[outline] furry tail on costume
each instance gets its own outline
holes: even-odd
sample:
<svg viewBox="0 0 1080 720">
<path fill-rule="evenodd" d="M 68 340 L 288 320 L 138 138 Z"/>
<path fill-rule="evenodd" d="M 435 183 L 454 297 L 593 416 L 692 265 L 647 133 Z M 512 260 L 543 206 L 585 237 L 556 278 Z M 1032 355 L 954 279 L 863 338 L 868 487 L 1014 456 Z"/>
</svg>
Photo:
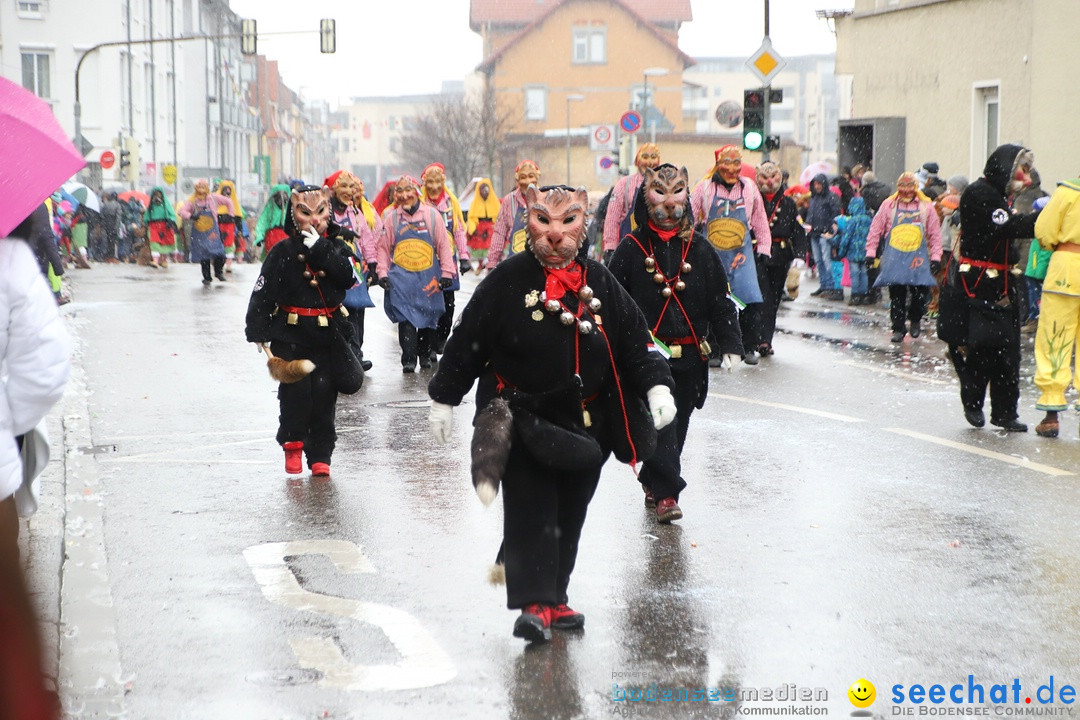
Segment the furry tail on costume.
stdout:
<svg viewBox="0 0 1080 720">
<path fill-rule="evenodd" d="M 274 356 L 267 345 L 261 346 L 268 358 L 267 366 L 270 376 L 275 380 L 281 383 L 288 384 L 295 383 L 310 374 L 315 368 L 315 364 L 311 361 L 306 359 L 286 360 Z"/>
<path fill-rule="evenodd" d="M 477 494 L 485 506 L 490 504 L 497 495 L 502 476 L 505 472 L 512 440 L 513 420 L 509 404 L 503 398 L 495 398 L 480 412 L 475 421 L 471 447 L 472 463 L 471 467 L 473 484 Z"/>
<path fill-rule="evenodd" d="M 488 582 L 492 585 L 506 585 L 506 579 L 505 570 L 504 549 L 505 543 L 503 542 L 500 546 L 495 562 L 489 569 L 488 576 Z"/>
</svg>

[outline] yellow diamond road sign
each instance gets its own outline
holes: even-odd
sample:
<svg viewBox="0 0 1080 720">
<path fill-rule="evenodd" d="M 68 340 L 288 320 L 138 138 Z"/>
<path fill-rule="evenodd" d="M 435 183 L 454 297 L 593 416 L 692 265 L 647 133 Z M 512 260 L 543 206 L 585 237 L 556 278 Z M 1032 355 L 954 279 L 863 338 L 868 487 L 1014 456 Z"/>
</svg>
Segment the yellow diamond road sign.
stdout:
<svg viewBox="0 0 1080 720">
<path fill-rule="evenodd" d="M 786 65 L 786 61 L 772 47 L 770 37 L 765 37 L 760 47 L 748 60 L 746 64 L 761 81 L 763 85 L 769 85 L 773 79 Z"/>
</svg>

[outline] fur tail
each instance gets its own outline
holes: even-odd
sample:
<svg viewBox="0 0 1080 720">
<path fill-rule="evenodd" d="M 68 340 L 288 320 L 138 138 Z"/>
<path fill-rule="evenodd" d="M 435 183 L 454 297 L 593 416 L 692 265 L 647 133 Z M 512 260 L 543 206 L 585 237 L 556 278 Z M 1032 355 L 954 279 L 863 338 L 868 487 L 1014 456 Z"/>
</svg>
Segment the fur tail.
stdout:
<svg viewBox="0 0 1080 720">
<path fill-rule="evenodd" d="M 472 463 L 471 467 L 473 484 L 477 494 L 485 506 L 490 504 L 497 495 L 502 476 L 505 471 L 512 439 L 513 420 L 509 404 L 501 398 L 495 398 L 486 406 L 476 418 L 471 446 Z"/>
<path fill-rule="evenodd" d="M 271 377 L 281 383 L 288 384 L 295 383 L 308 375 L 315 369 L 315 365 L 311 360 L 301 359 L 288 361 L 277 357 L 270 357 L 266 363 Z"/>
<path fill-rule="evenodd" d="M 498 550 L 495 562 L 489 569 L 488 576 L 488 582 L 492 585 L 506 585 L 505 564 L 504 554 L 505 550 L 505 542 L 503 542 Z"/>
</svg>

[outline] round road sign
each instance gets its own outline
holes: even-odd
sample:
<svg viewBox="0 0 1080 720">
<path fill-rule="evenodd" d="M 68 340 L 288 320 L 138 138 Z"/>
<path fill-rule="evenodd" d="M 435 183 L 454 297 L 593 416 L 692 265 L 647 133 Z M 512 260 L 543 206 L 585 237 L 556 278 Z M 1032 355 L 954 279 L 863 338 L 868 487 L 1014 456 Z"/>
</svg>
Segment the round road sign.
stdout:
<svg viewBox="0 0 1080 720">
<path fill-rule="evenodd" d="M 115 163 L 115 154 L 111 151 L 106 150 L 100 155 L 99 163 L 102 169 L 111 169 Z"/>
<path fill-rule="evenodd" d="M 621 116 L 620 121 L 620 127 L 626 132 L 632 134 L 639 131 L 642 125 L 642 117 L 637 111 L 628 111 Z"/>
<path fill-rule="evenodd" d="M 599 164 L 602 169 L 608 169 L 612 167 L 614 163 L 610 157 L 605 156 L 600 159 Z"/>
<path fill-rule="evenodd" d="M 610 128 L 605 125 L 598 125 L 594 132 L 594 138 L 597 144 L 602 145 L 608 144 L 612 138 L 612 134 Z"/>
</svg>

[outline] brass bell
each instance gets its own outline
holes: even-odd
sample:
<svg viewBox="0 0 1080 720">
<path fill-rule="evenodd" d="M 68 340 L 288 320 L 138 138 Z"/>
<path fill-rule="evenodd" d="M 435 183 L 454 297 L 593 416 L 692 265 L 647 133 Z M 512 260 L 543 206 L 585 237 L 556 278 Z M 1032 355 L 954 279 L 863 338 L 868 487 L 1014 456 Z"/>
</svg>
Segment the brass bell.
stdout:
<svg viewBox="0 0 1080 720">
<path fill-rule="evenodd" d="M 580 300 L 584 302 L 588 302 L 592 299 L 594 294 L 592 288 L 586 285 L 581 288 L 579 292 L 579 296 Z"/>
<path fill-rule="evenodd" d="M 312 278 L 312 274 L 309 270 L 305 270 L 304 272 L 303 270 L 303 276 L 306 280 Z"/>
<path fill-rule="evenodd" d="M 319 327 L 329 327 L 328 317 L 324 315 L 318 315 L 317 318 L 317 323 Z"/>
<path fill-rule="evenodd" d="M 320 270 L 316 272 L 320 278 L 326 276 L 326 272 L 324 270 Z"/>
<path fill-rule="evenodd" d="M 571 313 L 565 310 L 560 316 L 560 322 L 565 326 L 569 326 L 574 324 L 576 320 L 575 316 Z"/>
<path fill-rule="evenodd" d="M 602 305 L 601 301 L 597 298 L 593 298 L 589 303 L 589 309 L 594 313 L 598 312 L 601 309 Z"/>
<path fill-rule="evenodd" d="M 318 280 L 314 278 L 312 278 L 309 282 L 309 284 L 313 287 L 317 287 L 319 284 Z"/>
<path fill-rule="evenodd" d="M 349 313 L 347 308 L 343 305 L 339 307 L 340 314 L 341 312 L 342 317 L 349 317 Z"/>
<path fill-rule="evenodd" d="M 587 320 L 583 320 L 578 323 L 578 330 L 580 334 L 585 335 L 589 334 L 593 328 L 593 324 Z"/>
<path fill-rule="evenodd" d="M 287 313 L 286 325 L 298 325 L 298 314 L 294 312 Z"/>
<path fill-rule="evenodd" d="M 547 311 L 552 313 L 560 311 L 561 306 L 560 302 L 556 300 L 548 300 L 545 304 L 545 308 Z"/>
<path fill-rule="evenodd" d="M 692 265 L 689 263 L 683 263 L 682 267 L 681 268 L 681 272 L 684 273 L 689 274 L 692 270 Z"/>
<path fill-rule="evenodd" d="M 674 289 L 679 292 L 685 291 L 686 286 L 685 281 L 679 280 L 674 284 Z"/>
<path fill-rule="evenodd" d="M 297 255 L 297 260 L 301 262 L 303 262 L 306 260 L 306 256 L 302 253 Z"/>
<path fill-rule="evenodd" d="M 661 284 L 665 282 L 665 276 L 661 273 L 657 272 L 657 273 L 653 275 L 653 279 L 656 284 Z"/>
<path fill-rule="evenodd" d="M 645 268 L 650 272 L 654 270 L 655 266 L 655 261 L 653 257 L 649 256 L 644 260 Z"/>
<path fill-rule="evenodd" d="M 670 287 L 664 287 L 661 292 L 662 296 L 666 298 L 670 297 L 672 295 L 672 291 Z"/>
</svg>

